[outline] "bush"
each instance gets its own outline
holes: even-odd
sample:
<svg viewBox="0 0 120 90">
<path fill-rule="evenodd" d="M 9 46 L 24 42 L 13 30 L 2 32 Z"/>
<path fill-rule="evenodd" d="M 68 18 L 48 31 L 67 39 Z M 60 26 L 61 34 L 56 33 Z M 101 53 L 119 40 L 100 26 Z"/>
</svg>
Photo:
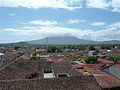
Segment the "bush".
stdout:
<svg viewBox="0 0 120 90">
<path fill-rule="evenodd" d="M 79 64 L 76 62 L 71 62 L 71 64 Z"/>
</svg>

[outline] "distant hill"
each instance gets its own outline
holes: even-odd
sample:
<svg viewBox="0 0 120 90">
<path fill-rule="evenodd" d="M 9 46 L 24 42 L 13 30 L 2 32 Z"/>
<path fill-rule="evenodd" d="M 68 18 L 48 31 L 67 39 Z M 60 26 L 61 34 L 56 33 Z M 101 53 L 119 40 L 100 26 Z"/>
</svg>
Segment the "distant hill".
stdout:
<svg viewBox="0 0 120 90">
<path fill-rule="evenodd" d="M 77 37 L 67 36 L 62 36 L 60 37 L 47 37 L 42 39 L 30 41 L 25 42 L 25 43 L 32 44 L 50 44 L 59 45 L 63 44 L 61 45 L 68 44 L 120 44 L 120 41 L 115 40 L 109 41 L 100 41 L 102 42 L 98 41 L 87 40 L 76 38 Z"/>
</svg>

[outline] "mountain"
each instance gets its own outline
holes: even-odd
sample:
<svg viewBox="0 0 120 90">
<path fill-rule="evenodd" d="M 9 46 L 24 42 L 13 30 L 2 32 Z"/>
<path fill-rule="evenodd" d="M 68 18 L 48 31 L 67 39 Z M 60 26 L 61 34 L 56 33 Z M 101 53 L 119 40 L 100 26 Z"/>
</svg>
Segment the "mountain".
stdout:
<svg viewBox="0 0 120 90">
<path fill-rule="evenodd" d="M 64 44 L 91 44 L 96 42 L 88 40 L 79 39 L 75 37 L 69 36 L 66 37 L 66 36 L 63 37 L 47 37 L 39 40 L 35 40 L 26 42 L 26 43 L 33 44 L 59 44 L 57 45 Z"/>
<path fill-rule="evenodd" d="M 71 44 L 120 44 L 120 41 L 116 40 L 106 41 L 95 41 L 89 40 L 79 39 L 75 37 L 71 36 L 62 36 L 60 37 L 47 37 L 42 39 L 30 41 L 28 41 L 25 43 L 32 44 L 51 44 L 58 45 Z"/>
</svg>

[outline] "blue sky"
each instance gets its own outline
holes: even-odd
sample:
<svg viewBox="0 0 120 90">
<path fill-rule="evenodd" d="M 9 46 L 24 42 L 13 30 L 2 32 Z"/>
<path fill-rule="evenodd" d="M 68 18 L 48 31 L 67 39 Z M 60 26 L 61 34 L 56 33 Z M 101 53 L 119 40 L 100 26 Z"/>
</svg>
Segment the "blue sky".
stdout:
<svg viewBox="0 0 120 90">
<path fill-rule="evenodd" d="M 120 0 L 0 0 L 0 43 L 17 42 L 22 41 L 26 41 L 39 39 L 50 36 L 75 36 L 81 39 L 86 39 L 98 41 L 113 40 L 120 40 Z"/>
</svg>

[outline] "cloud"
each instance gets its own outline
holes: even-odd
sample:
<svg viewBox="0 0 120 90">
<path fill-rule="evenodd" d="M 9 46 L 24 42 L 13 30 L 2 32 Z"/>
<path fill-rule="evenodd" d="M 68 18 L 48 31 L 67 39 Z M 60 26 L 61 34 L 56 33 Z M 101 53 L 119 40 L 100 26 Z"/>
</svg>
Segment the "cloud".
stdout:
<svg viewBox="0 0 120 90">
<path fill-rule="evenodd" d="M 117 23 L 114 23 L 108 26 L 108 28 L 115 28 L 120 29 L 120 22 L 115 22 Z"/>
<path fill-rule="evenodd" d="M 68 23 L 71 24 L 76 24 L 86 22 L 85 20 L 72 19 L 68 20 Z"/>
<path fill-rule="evenodd" d="M 112 11 L 115 12 L 120 12 L 120 0 L 112 0 L 111 5 L 111 7 L 113 7 Z"/>
<path fill-rule="evenodd" d="M 106 1 L 108 0 L 87 0 L 87 7 L 92 8 L 97 8 L 104 9 L 108 9 L 109 5 L 110 4 Z"/>
<path fill-rule="evenodd" d="M 6 33 L 12 34 L 10 35 L 15 35 L 21 37 L 27 37 L 24 39 L 25 41 L 38 39 L 50 36 L 75 36 L 81 39 L 85 39 L 97 41 L 115 40 L 120 40 L 120 27 L 118 23 L 120 22 L 115 22 L 117 23 L 114 23 L 108 26 L 101 30 L 87 30 L 72 28 L 65 27 L 61 27 L 56 25 L 44 26 L 27 26 L 19 28 L 7 28 L 2 30 Z"/>
<path fill-rule="evenodd" d="M 59 8 L 61 8 L 70 10 L 74 10 L 77 9 L 82 8 L 83 4 L 86 1 L 86 4 L 83 5 L 86 5 L 87 8 L 95 8 L 99 9 L 108 10 L 114 12 L 120 12 L 120 0 L 4 0 L 0 0 L 0 7 L 23 7 L 27 8 L 31 9 L 30 8 L 34 9 L 43 8 L 56 8 L 54 9 Z"/>
<path fill-rule="evenodd" d="M 95 22 L 90 25 L 95 26 L 102 26 L 107 24 L 104 22 Z"/>
<path fill-rule="evenodd" d="M 120 0 L 85 0 L 88 2 L 86 4 L 88 8 L 95 8 L 108 10 L 114 12 L 120 12 Z"/>
<path fill-rule="evenodd" d="M 54 9 L 59 8 L 70 10 L 74 10 L 77 9 L 82 8 L 83 4 L 88 8 L 95 8 L 99 9 L 108 10 L 114 12 L 120 12 L 120 0 L 7 0 L 0 0 L 0 7 L 23 7 L 31 9 L 32 7 L 32 9 L 45 8 L 56 8 Z M 86 4 L 85 3 L 85 1 L 86 1 Z"/>
<path fill-rule="evenodd" d="M 45 21 L 39 20 L 36 20 L 28 22 L 28 24 L 39 25 L 56 25 L 58 23 L 55 21 Z"/>
<path fill-rule="evenodd" d="M 14 13 L 12 13 L 8 15 L 12 16 L 16 16 L 15 15 Z"/>
<path fill-rule="evenodd" d="M 3 7 L 18 7 L 33 8 L 35 9 L 43 7 L 48 8 L 48 7 L 55 8 L 62 8 L 70 10 L 75 10 L 73 9 L 81 8 L 82 4 L 82 0 L 0 0 L 0 6 Z"/>
</svg>

